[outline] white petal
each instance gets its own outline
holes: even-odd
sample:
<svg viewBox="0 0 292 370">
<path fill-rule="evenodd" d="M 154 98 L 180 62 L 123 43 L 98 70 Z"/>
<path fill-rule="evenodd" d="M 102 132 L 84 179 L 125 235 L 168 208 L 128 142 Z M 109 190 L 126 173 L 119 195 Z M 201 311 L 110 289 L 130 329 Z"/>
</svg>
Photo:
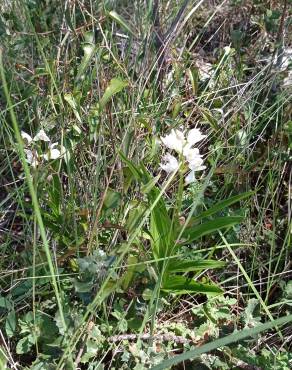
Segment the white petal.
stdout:
<svg viewBox="0 0 292 370">
<path fill-rule="evenodd" d="M 203 166 L 202 167 L 203 161 L 203 159 L 199 157 L 196 157 L 198 158 L 194 158 L 191 162 L 190 160 L 189 165 L 190 170 L 194 171 L 198 171 L 203 169 L 207 167 Z"/>
<path fill-rule="evenodd" d="M 55 143 L 49 145 L 49 146 L 51 150 L 55 148 L 57 146 L 59 146 L 60 150 L 59 153 L 61 154 L 58 156 L 64 155 L 66 152 L 66 148 L 62 145 L 57 142 Z"/>
<path fill-rule="evenodd" d="M 41 129 L 35 136 L 33 140 L 36 141 L 40 140 L 42 141 L 49 142 L 50 140 L 50 138 L 48 137 L 43 129 Z"/>
<path fill-rule="evenodd" d="M 189 164 L 189 168 L 193 171 L 195 172 L 203 170 L 207 167 L 201 164 L 203 163 L 197 163 L 191 162 L 193 163 Z"/>
<path fill-rule="evenodd" d="M 37 154 L 34 154 L 31 150 L 25 149 L 24 150 L 24 151 L 26 155 L 26 159 L 27 163 L 28 163 L 32 166 L 35 167 L 37 166 L 39 162 L 38 161 Z"/>
<path fill-rule="evenodd" d="M 26 153 L 26 158 L 27 162 L 31 164 L 31 163 L 33 159 L 33 154 L 31 150 L 25 149 L 24 148 L 25 155 Z"/>
<path fill-rule="evenodd" d="M 64 155 L 66 152 L 66 148 L 62 145 L 60 145 L 60 149 L 61 155 Z"/>
<path fill-rule="evenodd" d="M 203 135 L 199 129 L 195 128 L 190 130 L 187 137 L 187 141 L 189 145 L 193 145 L 200 141 L 206 137 L 206 135 Z"/>
<path fill-rule="evenodd" d="M 60 151 L 57 149 L 51 149 L 50 152 L 50 158 L 52 159 L 56 159 L 60 157 L 61 155 Z"/>
<path fill-rule="evenodd" d="M 191 162 L 194 158 L 201 157 L 200 153 L 198 148 L 192 148 L 188 145 L 184 148 L 183 152 L 184 156 L 185 156 L 187 161 Z"/>
<path fill-rule="evenodd" d="M 160 165 L 162 169 L 168 173 L 171 173 L 175 171 L 179 168 L 179 164 L 176 158 L 170 154 L 168 152 L 162 159 L 164 163 L 161 163 Z"/>
<path fill-rule="evenodd" d="M 50 149 L 47 154 L 44 155 L 44 159 L 48 161 L 49 160 L 53 160 L 57 159 L 61 156 L 61 152 L 57 149 L 53 148 L 54 149 Z"/>
<path fill-rule="evenodd" d="M 52 149 L 60 144 L 57 143 L 59 142 L 54 142 L 56 143 L 49 144 L 49 147 Z"/>
<path fill-rule="evenodd" d="M 29 145 L 33 140 L 31 136 L 25 132 L 23 131 L 21 131 L 21 136 L 24 141 L 26 145 Z"/>
<path fill-rule="evenodd" d="M 192 170 L 185 178 L 185 183 L 188 184 L 192 183 L 196 181 L 195 174 L 194 170 L 193 172 Z"/>
<path fill-rule="evenodd" d="M 166 147 L 170 149 L 175 150 L 180 153 L 181 153 L 186 143 L 183 132 L 179 130 L 176 130 L 172 129 L 170 134 L 165 136 L 166 137 L 161 137 L 161 141 Z"/>
</svg>

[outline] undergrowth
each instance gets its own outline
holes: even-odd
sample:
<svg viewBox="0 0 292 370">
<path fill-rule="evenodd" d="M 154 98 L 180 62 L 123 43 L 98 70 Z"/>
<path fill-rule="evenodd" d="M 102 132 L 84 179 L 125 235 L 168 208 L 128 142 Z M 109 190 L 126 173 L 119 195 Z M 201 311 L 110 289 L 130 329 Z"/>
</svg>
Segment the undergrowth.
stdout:
<svg viewBox="0 0 292 370">
<path fill-rule="evenodd" d="M 0 369 L 189 369 L 291 369 L 291 305 L 292 301 L 291 256 L 291 167 L 292 130 L 291 109 L 291 1 L 237 0 L 176 1 L 2 0 L 0 7 L 0 123 L 1 190 L 0 195 Z"/>
</svg>

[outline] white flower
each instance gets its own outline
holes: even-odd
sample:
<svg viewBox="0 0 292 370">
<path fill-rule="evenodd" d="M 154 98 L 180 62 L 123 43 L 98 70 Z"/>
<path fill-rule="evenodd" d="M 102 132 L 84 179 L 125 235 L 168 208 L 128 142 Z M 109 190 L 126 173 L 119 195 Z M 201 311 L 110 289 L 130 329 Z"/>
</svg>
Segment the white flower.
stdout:
<svg viewBox="0 0 292 370">
<path fill-rule="evenodd" d="M 168 153 L 161 159 L 165 162 L 160 164 L 161 168 L 168 173 L 171 173 L 175 171 L 179 168 L 179 164 L 176 158 L 170 154 Z"/>
<path fill-rule="evenodd" d="M 40 140 L 42 141 L 49 142 L 50 140 L 50 138 L 48 137 L 43 129 L 41 129 L 35 136 L 33 140 L 36 141 Z"/>
<path fill-rule="evenodd" d="M 57 149 L 50 149 L 48 153 L 44 155 L 44 159 L 48 161 L 49 160 L 51 160 L 58 159 L 61 155 L 60 151 Z"/>
<path fill-rule="evenodd" d="M 189 131 L 187 137 L 187 141 L 188 145 L 192 146 L 206 137 L 206 135 L 203 135 L 199 129 L 195 128 Z"/>
<path fill-rule="evenodd" d="M 25 145 L 29 145 L 33 140 L 31 136 L 30 135 L 23 131 L 21 131 L 21 136 L 25 144 Z"/>
<path fill-rule="evenodd" d="M 195 175 L 195 171 L 191 171 L 185 178 L 185 183 L 188 184 L 192 183 L 196 181 Z"/>
<path fill-rule="evenodd" d="M 32 167 L 36 167 L 39 164 L 38 157 L 37 153 L 33 153 L 32 151 L 28 149 L 24 149 L 24 151 L 26 155 L 26 159 L 27 163 L 29 163 Z"/>
<path fill-rule="evenodd" d="M 202 165 L 203 163 L 203 158 L 202 160 L 201 156 L 196 156 L 198 157 L 194 157 L 190 162 L 189 160 L 189 166 L 190 170 L 194 171 L 198 171 L 202 170 L 206 168 L 206 166 Z"/>
<path fill-rule="evenodd" d="M 193 171 L 197 171 L 205 169 L 207 167 L 202 165 L 203 163 L 202 155 L 200 155 L 199 150 L 198 148 L 190 148 L 185 155 L 186 159 L 188 162 L 189 168 Z"/>
<path fill-rule="evenodd" d="M 57 142 L 52 144 L 49 147 L 49 151 L 44 155 L 44 159 L 48 161 L 49 160 L 54 160 L 60 158 L 66 151 L 65 147 L 61 145 L 60 146 L 60 150 L 56 148 L 55 147 L 59 145 Z"/>
<path fill-rule="evenodd" d="M 207 136 L 203 135 L 199 129 L 193 128 L 195 129 L 191 129 L 188 133 L 187 138 L 186 140 L 183 132 L 179 130 L 172 129 L 170 134 L 165 136 L 166 137 L 161 137 L 161 142 L 168 148 L 177 151 L 178 153 L 182 153 L 185 155 L 190 150 L 192 146 Z"/>
<path fill-rule="evenodd" d="M 184 156 L 185 160 L 188 164 L 188 166 L 191 171 L 185 178 L 186 185 L 195 181 L 195 172 L 202 170 L 206 168 L 203 164 L 203 159 L 200 153 L 198 148 L 193 148 L 194 145 L 206 137 L 206 135 L 203 135 L 199 129 L 195 128 L 190 130 L 187 134 L 187 138 L 185 138 L 185 134 L 179 130 L 172 129 L 169 135 L 164 136 L 166 137 L 161 137 L 161 142 L 168 148 L 175 151 Z M 179 168 L 179 164 L 176 158 L 168 153 L 163 157 L 163 162 L 160 167 L 168 173 L 174 172 Z"/>
<path fill-rule="evenodd" d="M 185 157 L 188 162 L 191 162 L 194 158 L 201 157 L 200 152 L 199 154 L 199 150 L 198 148 L 194 148 L 186 147 L 183 152 Z"/>
<path fill-rule="evenodd" d="M 166 137 L 161 137 L 161 140 L 164 145 L 168 148 L 174 150 L 175 150 L 179 153 L 181 153 L 186 143 L 183 132 L 179 130 L 176 130 L 172 129 L 170 134 L 165 136 Z"/>
</svg>

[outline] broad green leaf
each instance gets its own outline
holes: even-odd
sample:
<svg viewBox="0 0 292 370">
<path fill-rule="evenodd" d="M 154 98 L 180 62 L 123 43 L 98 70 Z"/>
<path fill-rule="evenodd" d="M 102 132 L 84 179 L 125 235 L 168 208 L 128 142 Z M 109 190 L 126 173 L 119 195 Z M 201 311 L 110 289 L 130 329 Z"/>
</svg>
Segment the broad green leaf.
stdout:
<svg viewBox="0 0 292 370">
<path fill-rule="evenodd" d="M 0 347 L 0 369 L 7 370 L 8 370 L 7 363 L 7 356 L 4 351 L 4 349 Z"/>
<path fill-rule="evenodd" d="M 146 206 L 144 203 L 140 203 L 137 201 L 133 201 L 129 204 L 131 204 L 131 208 L 126 222 L 126 226 L 127 230 L 129 230 L 130 233 L 134 231 L 134 229 L 138 226 L 141 221 L 146 210 Z"/>
<path fill-rule="evenodd" d="M 111 80 L 108 86 L 105 91 L 103 96 L 99 102 L 99 103 L 100 110 L 104 110 L 103 109 L 112 96 L 124 89 L 124 88 L 128 86 L 128 82 L 121 80 L 117 78 L 115 78 Z"/>
<path fill-rule="evenodd" d="M 221 268 L 225 266 L 225 262 L 212 260 L 183 260 L 181 261 L 175 260 L 170 262 L 167 268 L 168 273 L 169 272 L 185 272 L 202 270 L 206 269 L 210 269 Z"/>
<path fill-rule="evenodd" d="M 225 337 L 218 339 L 204 345 L 193 350 L 187 351 L 181 354 L 171 358 L 163 361 L 159 364 L 151 368 L 151 370 L 162 370 L 171 368 L 175 365 L 187 360 L 196 358 L 205 353 L 208 353 L 221 347 L 223 347 L 235 342 L 237 342 L 249 337 L 253 337 L 258 334 L 265 331 L 292 321 L 292 315 L 288 315 L 278 319 L 261 324 L 253 328 L 241 330 Z"/>
<path fill-rule="evenodd" d="M 161 197 L 151 213 L 150 222 L 151 245 L 152 247 L 154 257 L 159 259 L 160 258 L 168 256 L 171 251 L 170 247 L 174 245 L 174 236 L 172 224 L 171 219 L 168 213 L 166 205 L 164 199 Z M 153 186 L 147 194 L 148 196 L 149 206 L 156 202 L 156 199 L 159 198 L 160 191 L 157 186 Z M 153 179 L 152 175 L 148 171 L 146 167 L 142 163 L 140 164 L 142 175 L 142 180 L 144 185 L 151 183 Z M 163 262 L 158 264 L 162 267 Z"/>
<path fill-rule="evenodd" d="M 151 214 L 150 221 L 150 232 L 152 237 L 151 241 L 154 257 L 158 259 L 168 256 L 170 249 L 170 245 L 173 245 L 173 238 L 171 234 L 172 233 L 171 226 L 171 221 L 169 217 L 165 211 L 164 207 L 159 207 L 159 203 L 153 210 Z M 161 261 L 161 266 L 163 263 Z"/>
<path fill-rule="evenodd" d="M 0 295 L 0 308 L 5 308 L 6 310 L 10 310 L 12 309 L 12 305 L 10 301 L 4 297 L 1 297 Z"/>
<path fill-rule="evenodd" d="M 178 276 L 167 276 L 166 280 L 162 288 L 163 291 L 180 295 L 183 294 L 199 293 L 208 294 L 219 294 L 223 292 L 219 287 L 215 285 L 198 283 L 186 277 L 177 275 Z"/>
<path fill-rule="evenodd" d="M 251 191 L 245 193 L 234 196 L 220 202 L 219 202 L 210 208 L 196 216 L 191 218 L 188 228 L 193 223 L 203 218 L 205 218 L 217 213 L 233 204 L 238 202 L 249 197 L 255 193 Z"/>
<path fill-rule="evenodd" d="M 6 319 L 5 326 L 6 333 L 8 337 L 12 337 L 14 334 L 16 327 L 16 317 L 15 312 L 13 309 L 8 315 Z"/>
<path fill-rule="evenodd" d="M 125 154 L 127 157 L 129 154 L 130 148 L 135 134 L 135 130 L 134 129 L 132 130 L 127 130 L 124 137 L 122 146 L 122 150 Z"/>
<path fill-rule="evenodd" d="M 32 334 L 28 334 L 30 335 L 26 336 L 18 341 L 16 348 L 16 353 L 19 354 L 24 354 L 29 352 L 32 347 L 35 343 L 35 340 Z"/>
<path fill-rule="evenodd" d="M 243 216 L 228 216 L 226 217 L 222 217 L 212 220 L 208 221 L 196 226 L 186 228 L 182 236 L 185 240 L 181 242 L 178 243 L 180 244 L 187 244 L 201 237 L 212 233 L 216 231 L 224 228 L 228 228 L 235 225 L 239 223 L 243 220 Z"/>
<path fill-rule="evenodd" d="M 117 12 L 113 11 L 111 11 L 108 13 L 111 18 L 116 22 L 129 33 L 136 37 L 135 33 L 134 32 L 129 26 L 126 22 L 124 18 L 120 16 Z"/>
<path fill-rule="evenodd" d="M 113 209 L 118 207 L 121 200 L 121 194 L 118 192 L 108 189 L 108 190 L 105 197 L 104 203 L 104 207 L 107 209 Z"/>
</svg>

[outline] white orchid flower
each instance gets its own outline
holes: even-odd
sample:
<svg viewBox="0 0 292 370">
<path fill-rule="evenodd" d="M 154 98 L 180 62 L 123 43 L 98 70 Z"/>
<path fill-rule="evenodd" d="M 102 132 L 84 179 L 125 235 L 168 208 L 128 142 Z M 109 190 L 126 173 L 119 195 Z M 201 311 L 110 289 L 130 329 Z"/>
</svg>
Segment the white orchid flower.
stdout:
<svg viewBox="0 0 292 370">
<path fill-rule="evenodd" d="M 191 146 L 192 146 L 206 137 L 206 135 L 203 135 L 199 129 L 195 128 L 189 131 L 187 137 L 187 144 Z"/>
<path fill-rule="evenodd" d="M 170 134 L 165 136 L 166 137 L 161 137 L 161 142 L 168 148 L 176 151 L 181 154 L 186 143 L 183 131 L 172 129 Z"/>
<path fill-rule="evenodd" d="M 185 182 L 187 185 L 196 181 L 195 175 L 195 171 L 190 171 L 188 175 L 185 178 Z"/>
<path fill-rule="evenodd" d="M 185 160 L 188 164 L 189 169 L 191 170 L 185 179 L 186 184 L 189 184 L 195 181 L 195 172 L 200 171 L 206 168 L 203 164 L 203 159 L 200 153 L 198 148 L 193 148 L 194 145 L 206 137 L 206 135 L 203 135 L 199 129 L 196 128 L 189 130 L 186 136 L 181 130 L 172 129 L 170 133 L 164 137 L 161 137 L 161 142 L 168 148 L 175 151 L 180 154 L 182 154 Z M 168 153 L 163 157 L 163 163 L 159 166 L 168 173 L 176 171 L 179 167 L 178 161 L 175 157 Z"/>
<path fill-rule="evenodd" d="M 168 173 L 170 173 L 174 172 L 179 168 L 179 164 L 177 159 L 173 156 L 171 154 L 167 153 L 162 159 L 164 163 L 161 163 L 160 165 L 162 169 Z"/>
<path fill-rule="evenodd" d="M 37 153 L 33 153 L 32 151 L 28 149 L 24 149 L 24 151 L 26 155 L 26 159 L 27 163 L 29 163 L 31 166 L 35 168 L 39 163 L 38 157 Z"/>
<path fill-rule="evenodd" d="M 35 141 L 39 141 L 39 140 L 41 141 L 50 142 L 50 138 L 47 135 L 43 129 L 41 129 L 35 136 L 33 140 Z"/>
<path fill-rule="evenodd" d="M 206 168 L 206 166 L 202 165 L 203 161 L 201 158 L 198 158 L 196 162 L 195 159 L 193 162 L 189 163 L 189 167 L 191 170 L 187 176 L 185 178 L 185 183 L 188 184 L 192 183 L 196 181 L 195 174 L 195 172 L 202 170 Z"/>
<path fill-rule="evenodd" d="M 195 157 L 197 158 L 193 158 L 192 161 L 189 162 L 189 166 L 190 170 L 194 171 L 198 171 L 203 170 L 207 167 L 201 164 L 203 164 L 203 159 L 200 157 Z"/>
<path fill-rule="evenodd" d="M 200 153 L 198 148 L 194 148 L 186 147 L 183 152 L 184 155 L 187 161 L 190 162 L 194 159 L 198 157 L 201 157 Z"/>
<path fill-rule="evenodd" d="M 60 158 L 64 153 L 65 155 L 66 150 L 64 146 L 63 145 L 59 145 L 58 142 L 49 145 L 49 151 L 44 155 L 44 159 L 47 161 L 50 160 L 54 160 Z M 60 147 L 60 150 L 55 147 L 58 146 Z"/>
<path fill-rule="evenodd" d="M 183 132 L 179 130 L 172 129 L 170 134 L 165 136 L 166 137 L 161 137 L 161 142 L 168 148 L 176 151 L 179 153 L 183 153 L 185 156 L 185 154 L 192 146 L 207 136 L 203 135 L 199 129 L 196 128 L 192 129 L 188 132 L 187 138 L 186 140 Z"/>
<path fill-rule="evenodd" d="M 33 140 L 31 136 L 30 135 L 23 131 L 21 131 L 21 136 L 25 144 L 25 145 L 29 145 Z"/>
</svg>

